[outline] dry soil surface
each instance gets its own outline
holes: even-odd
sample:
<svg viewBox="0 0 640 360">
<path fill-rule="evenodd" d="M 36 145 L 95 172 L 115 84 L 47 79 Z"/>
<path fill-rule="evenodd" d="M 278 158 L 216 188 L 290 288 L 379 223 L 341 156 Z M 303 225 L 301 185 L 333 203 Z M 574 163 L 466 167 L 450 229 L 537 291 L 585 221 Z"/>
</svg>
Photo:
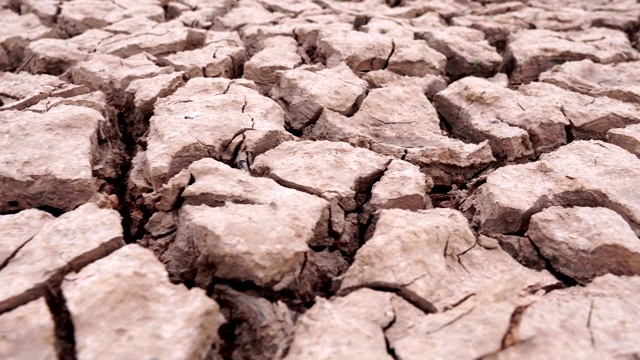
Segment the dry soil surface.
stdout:
<svg viewBox="0 0 640 360">
<path fill-rule="evenodd" d="M 174 360 L 229 359 L 398 359 L 640 359 L 640 3 L 634 0 L 139 0 L 0 0 L 0 359 L 170 359 Z"/>
</svg>

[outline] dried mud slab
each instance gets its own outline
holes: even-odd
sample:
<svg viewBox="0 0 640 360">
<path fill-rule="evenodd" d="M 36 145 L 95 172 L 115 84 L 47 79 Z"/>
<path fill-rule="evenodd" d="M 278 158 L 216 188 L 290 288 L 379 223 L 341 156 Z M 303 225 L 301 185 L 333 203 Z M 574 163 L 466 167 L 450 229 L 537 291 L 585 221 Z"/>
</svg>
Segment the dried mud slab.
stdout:
<svg viewBox="0 0 640 360">
<path fill-rule="evenodd" d="M 604 140 L 609 129 L 624 127 L 631 124 L 636 124 L 640 122 L 640 105 L 631 103 L 626 103 L 607 97 L 593 97 L 562 89 L 547 83 L 536 82 L 519 87 L 519 92 L 548 105 L 552 105 L 559 109 L 570 123 L 570 128 L 567 128 L 567 136 L 579 140 Z"/>
<path fill-rule="evenodd" d="M 54 219 L 54 216 L 44 211 L 33 209 L 28 209 L 15 214 L 0 216 L 0 237 L 3 245 L 0 251 L 0 268 L 4 268 L 24 245 L 30 241 L 40 230 L 45 224 Z"/>
<path fill-rule="evenodd" d="M 526 283 L 522 286 L 539 289 L 557 282 L 555 278 L 545 271 L 539 272 L 525 268 L 498 247 L 486 248 L 479 243 L 469 227 L 467 220 L 460 212 L 450 209 L 433 209 L 414 212 L 403 210 L 384 210 L 380 213 L 373 236 L 356 253 L 355 260 L 344 276 L 341 287 L 341 293 L 363 287 L 381 288 L 394 291 L 425 312 L 439 312 L 454 306 L 479 291 L 485 284 L 505 275 L 526 277 Z"/>
<path fill-rule="evenodd" d="M 634 324 L 640 309 L 635 291 L 640 270 L 640 199 L 635 185 L 640 174 L 640 108 L 637 87 L 640 4 L 634 0 L 481 0 L 141 0 L 0 0 L 0 111 L 0 285 L 0 358 L 96 358 L 261 359 L 358 358 L 392 359 L 631 358 L 640 356 Z"/>
<path fill-rule="evenodd" d="M 381 35 L 364 33 L 356 31 L 352 31 L 345 33 L 331 33 L 329 34 L 321 33 L 319 41 L 318 50 L 326 60 L 326 65 L 331 68 L 345 62 L 354 72 L 365 71 L 369 71 L 382 69 L 386 66 L 388 59 L 392 56 L 392 52 L 394 47 L 393 39 L 389 37 Z"/>
<path fill-rule="evenodd" d="M 576 280 L 583 285 L 595 277 L 609 273 L 616 275 L 640 275 L 640 241 L 626 221 L 614 211 L 606 208 L 576 207 L 570 208 L 550 207 L 531 216 L 527 235 L 537 247 L 544 258 L 548 259 L 555 270 Z"/>
<path fill-rule="evenodd" d="M 295 324 L 295 313 L 282 301 L 271 302 L 265 298 L 254 296 L 237 291 L 226 285 L 216 284 L 214 291 L 214 295 L 219 303 L 229 309 L 230 316 L 239 323 L 234 332 L 237 336 L 234 344 L 235 348 L 231 352 L 231 358 L 245 358 L 259 360 L 277 359 L 281 358 L 290 340 Z"/>
<path fill-rule="evenodd" d="M 103 132 L 108 126 L 102 114 L 90 108 L 77 106 L 57 106 L 44 113 L 9 111 L 0 112 L 0 159 L 0 199 L 0 211 L 12 211 L 41 206 L 46 206 L 67 211 L 90 200 L 98 189 L 94 175 L 102 156 L 113 156 L 113 154 L 101 154 L 99 142 L 104 140 Z M 41 144 L 48 144 L 45 149 Z"/>
<path fill-rule="evenodd" d="M 13 10 L 19 5 L 19 14 L 26 14 L 31 13 L 35 15 L 40 19 L 41 23 L 47 26 L 52 26 L 58 13 L 60 3 L 55 0 L 21 0 L 23 1 L 16 2 L 8 1 L 9 5 L 13 5 Z"/>
<path fill-rule="evenodd" d="M 77 63 L 85 60 L 89 57 L 89 53 L 80 48 L 78 44 L 67 40 L 57 39 L 41 39 L 29 43 L 25 50 L 25 56 L 24 70 L 34 74 L 44 74 L 61 75 Z"/>
<path fill-rule="evenodd" d="M 435 27 L 422 29 L 418 28 L 415 34 L 416 38 L 425 40 L 430 47 L 442 53 L 447 57 L 446 69 L 447 75 L 457 78 L 468 75 L 486 77 L 494 75 L 499 69 L 502 62 L 502 58 L 496 51 L 485 39 L 484 33 L 480 31 L 468 28 L 451 26 L 443 28 Z"/>
<path fill-rule="evenodd" d="M 204 31 L 177 26 L 178 24 L 171 22 L 158 24 L 149 29 L 138 30 L 130 34 L 116 34 L 100 42 L 97 52 L 102 53 L 109 54 L 125 58 L 144 52 L 154 56 L 158 56 L 197 48 L 203 45 L 206 37 Z"/>
<path fill-rule="evenodd" d="M 281 186 L 272 180 L 252 177 L 246 173 L 210 159 L 203 159 L 192 164 L 187 170 L 196 181 L 187 186 L 181 194 L 183 205 L 178 212 L 175 239 L 161 256 L 173 276 L 206 287 L 216 278 L 243 281 L 250 281 L 259 285 L 279 289 L 289 287 L 300 272 L 306 260 L 306 253 L 313 242 L 322 242 L 328 235 L 329 203 L 321 198 Z M 154 200 L 158 202 L 167 201 L 160 193 Z M 172 192 L 166 192 L 169 198 Z"/>
<path fill-rule="evenodd" d="M 622 216 L 631 226 L 635 233 L 639 234 L 640 214 L 640 200 L 634 186 L 634 179 L 640 175 L 640 159 L 620 147 L 599 141 L 576 141 L 551 153 L 546 154 L 537 161 L 527 164 L 506 166 L 499 169 L 488 176 L 485 184 L 481 185 L 463 204 L 463 208 L 473 216 L 473 221 L 484 234 L 515 234 L 526 230 L 531 216 L 550 206 L 597 206 L 612 209 Z"/>
<path fill-rule="evenodd" d="M 165 16 L 171 19 L 175 18 L 181 22 L 186 26 L 196 28 L 204 29 L 211 28 L 215 19 L 226 14 L 231 10 L 233 6 L 237 4 L 235 0 L 223 0 L 214 2 L 198 0 L 186 0 L 182 1 L 173 1 L 166 4 Z"/>
<path fill-rule="evenodd" d="M 284 358 L 288 360 L 301 359 L 320 359 L 353 358 L 364 357 L 371 359 L 389 360 L 394 359 L 387 352 L 385 344 L 384 330 L 394 321 L 394 313 L 390 300 L 396 296 L 387 292 L 380 292 L 367 289 L 361 289 L 343 297 L 339 297 L 329 300 L 319 298 L 314 306 L 298 319 L 288 353 Z"/>
<path fill-rule="evenodd" d="M 585 10 L 587 16 L 591 21 L 591 26 L 596 26 L 607 27 L 624 31 L 629 32 L 636 28 L 638 21 L 638 15 L 640 12 L 640 7 L 637 2 L 626 0 L 608 1 L 604 0 L 591 1 L 571 0 L 560 4 L 551 0 L 537 0 L 529 2 L 531 6 L 548 10 L 552 12 L 570 8 Z"/>
<path fill-rule="evenodd" d="M 370 71 L 361 78 L 365 80 L 369 83 L 370 88 L 379 88 L 399 86 L 402 87 L 409 87 L 416 86 L 421 88 L 429 100 L 432 100 L 435 94 L 447 87 L 447 83 L 442 77 L 434 75 L 427 75 L 423 77 L 416 77 L 400 75 L 387 70 Z"/>
<path fill-rule="evenodd" d="M 509 40 L 519 32 L 531 29 L 542 29 L 556 31 L 576 31 L 589 29 L 596 19 L 600 19 L 602 15 L 598 16 L 593 10 L 589 11 L 565 6 L 550 9 L 542 7 L 527 7 L 522 2 L 514 1 L 498 5 L 469 15 L 459 16 L 452 19 L 452 24 L 479 30 L 485 33 L 488 41 L 493 45 Z M 606 18 L 613 19 L 618 15 L 614 12 L 609 12 Z M 609 27 L 603 24 L 593 25 Z"/>
<path fill-rule="evenodd" d="M 637 85 L 640 80 L 640 62 L 633 61 L 616 64 L 599 64 L 589 60 L 583 60 L 581 61 L 573 61 L 558 65 L 547 71 L 540 74 L 540 81 L 553 84 L 561 88 L 595 97 L 607 97 L 627 102 L 637 103 L 640 99 L 640 87 Z"/>
<path fill-rule="evenodd" d="M 507 340 L 513 328 L 514 317 L 540 297 L 523 290 L 527 285 L 527 277 L 520 274 L 499 280 L 490 280 L 480 287 L 477 292 L 454 306 L 435 313 L 425 313 L 402 299 L 394 298 L 391 301 L 395 315 L 395 321 L 385 332 L 389 346 L 398 358 L 410 360 L 424 359 L 424 354 L 429 353 L 433 358 L 479 359 L 484 355 L 493 353 L 508 345 Z"/>
<path fill-rule="evenodd" d="M 494 161 L 489 145 L 485 142 L 478 144 L 469 144 L 447 137 L 440 128 L 440 121 L 437 113 L 420 88 L 408 87 L 390 86 L 371 90 L 362 103 L 358 112 L 349 118 L 331 111 L 324 111 L 314 126 L 305 130 L 311 139 L 322 139 L 346 142 L 354 146 L 366 148 L 381 154 L 403 159 L 420 167 L 427 176 L 432 177 L 437 184 L 441 184 L 462 181 L 490 163 Z"/>
<path fill-rule="evenodd" d="M 585 287 L 575 287 L 554 291 L 546 295 L 539 301 L 526 308 L 521 315 L 511 346 L 495 354 L 491 354 L 487 359 L 518 359 L 535 354 L 534 358 L 565 357 L 589 358 L 610 357 L 622 358 L 635 356 L 640 352 L 640 348 L 635 340 L 638 335 L 634 322 L 628 320 L 637 318 L 640 307 L 636 294 L 640 281 L 640 277 L 617 277 L 610 274 L 595 279 Z"/>
<path fill-rule="evenodd" d="M 128 124 L 127 130 L 134 139 L 142 139 L 148 130 L 150 117 L 154 114 L 154 106 L 157 100 L 168 96 L 172 94 L 179 88 L 185 85 L 185 80 L 186 74 L 183 72 L 174 72 L 167 74 L 163 74 L 153 77 L 134 80 L 128 85 L 125 91 L 124 109 L 128 114 L 126 120 Z"/>
<path fill-rule="evenodd" d="M 146 354 L 160 358 L 169 355 L 177 359 L 204 359 L 218 339 L 217 330 L 224 320 L 215 301 L 207 297 L 202 289 L 188 289 L 182 285 L 175 285 L 170 283 L 165 269 L 152 252 L 137 245 L 128 245 L 114 252 L 110 255 L 87 266 L 76 274 L 70 274 L 65 277 L 61 287 L 74 327 L 75 348 L 78 358 L 94 358 L 99 357 L 126 358 L 134 354 Z"/>
<path fill-rule="evenodd" d="M 57 21 L 58 27 L 69 36 L 73 36 L 81 34 L 90 29 L 100 29 L 124 19 L 136 16 L 146 17 L 157 22 L 163 22 L 165 14 L 160 2 L 155 0 L 146 0 L 134 3 L 121 0 L 110 1 L 88 0 L 74 0 L 61 3 L 61 9 Z"/>
<path fill-rule="evenodd" d="M 291 113 L 291 117 L 288 121 L 288 126 L 294 130 L 301 131 L 306 127 L 314 123 L 325 109 L 348 115 L 353 114 L 366 94 L 367 84 L 364 80 L 359 79 L 346 65 L 342 64 L 329 69 L 319 69 L 308 67 L 301 67 L 293 70 L 283 71 L 277 75 L 279 80 L 270 93 L 271 98 L 284 102 L 286 109 Z"/>
<path fill-rule="evenodd" d="M 355 148 L 345 143 L 324 141 L 297 141 L 295 142 L 286 142 L 256 158 L 252 171 L 263 176 L 270 177 L 285 186 L 319 196 L 331 201 L 337 202 L 346 211 L 354 211 L 359 204 L 358 193 L 367 191 L 375 180 L 383 174 L 391 160 L 368 150 L 359 148 Z"/>
<path fill-rule="evenodd" d="M 154 57 L 141 53 L 124 59 L 108 54 L 98 54 L 91 56 L 88 60 L 79 63 L 71 69 L 68 76 L 74 84 L 84 85 L 94 91 L 102 91 L 114 105 L 119 106 L 124 105 L 124 93 L 129 84 L 134 80 L 153 77 L 174 72 L 174 69 L 170 67 L 159 67 L 152 61 Z M 107 67 L 110 71 L 104 71 Z"/>
<path fill-rule="evenodd" d="M 268 94 L 272 86 L 274 86 L 277 80 L 277 71 L 282 71 L 291 70 L 302 64 L 302 59 L 297 52 L 298 44 L 293 38 L 282 36 L 276 36 L 265 39 L 263 43 L 264 48 L 253 56 L 244 66 L 244 77 L 253 81 L 260 86 Z"/>
<path fill-rule="evenodd" d="M 464 139 L 475 142 L 488 141 L 497 159 L 509 161 L 530 158 L 535 154 L 547 152 L 565 144 L 567 140 L 566 127 L 570 124 L 559 107 L 538 101 L 537 97 L 527 96 L 484 79 L 473 77 L 467 77 L 455 82 L 435 96 L 434 105 L 452 127 L 453 133 Z"/>
<path fill-rule="evenodd" d="M 5 261 L 0 272 L 0 279 L 5 286 L 0 293 L 0 313 L 6 312 L 41 296 L 46 282 L 66 274 L 71 271 L 76 271 L 88 264 L 107 255 L 123 245 L 121 218 L 115 210 L 99 209 L 95 204 L 85 204 L 72 211 L 50 220 L 43 224 L 39 231 L 23 244 L 12 257 Z"/>
<path fill-rule="evenodd" d="M 172 177 L 195 161 L 209 157 L 221 160 L 226 153 L 230 161 L 234 161 L 235 140 L 241 141 L 252 132 L 254 137 L 251 141 L 253 144 L 263 142 L 262 146 L 257 146 L 252 156 L 256 156 L 291 136 L 284 131 L 285 115 L 281 107 L 275 102 L 261 95 L 251 81 L 198 78 L 190 81 L 172 95 L 162 99 L 155 104 L 154 115 L 150 120 L 150 129 L 147 141 L 148 147 L 146 152 L 145 175 L 156 190 Z"/>
<path fill-rule="evenodd" d="M 70 97 L 85 94 L 89 92 L 88 88 L 82 85 L 69 84 L 56 77 L 44 74 L 36 75 L 32 75 L 22 72 L 17 74 L 8 72 L 0 72 L 0 110 L 22 110 L 50 97 Z"/>
<path fill-rule="evenodd" d="M 402 160 L 393 160 L 388 166 L 386 171 L 379 181 L 374 184 L 371 191 L 371 197 L 367 205 L 373 209 L 389 209 L 393 208 L 411 210 L 419 210 L 431 207 L 431 200 L 426 196 L 433 186 L 433 181 L 421 172 L 418 167 Z"/>
<path fill-rule="evenodd" d="M 50 360 L 57 359 L 56 349 L 55 326 L 52 316 L 43 298 L 41 298 L 19 307 L 13 311 L 0 315 L 0 356 L 4 359 L 37 359 Z"/>
<path fill-rule="evenodd" d="M 285 17 L 285 14 L 277 12 L 272 12 L 266 9 L 258 2 L 251 0 L 239 0 L 232 9 L 222 16 L 216 17 L 213 20 L 213 30 L 230 30 L 235 31 L 244 26 L 250 25 L 269 24 Z"/>
<path fill-rule="evenodd" d="M 506 47 L 505 58 L 508 67 L 512 69 L 510 79 L 513 84 L 527 83 L 537 79 L 539 74 L 550 69 L 554 66 L 569 61 L 575 61 L 588 59 L 598 63 L 606 64 L 634 60 L 638 59 L 638 54 L 632 47 L 627 35 L 621 31 L 603 28 L 591 28 L 584 31 L 557 32 L 539 29 L 522 31 L 509 40 Z"/>
<path fill-rule="evenodd" d="M 219 77 L 232 79 L 240 76 L 244 65 L 247 59 L 245 48 L 238 36 L 236 32 L 210 32 L 206 34 L 205 43 L 203 47 L 185 51 L 181 51 L 164 57 L 159 61 L 161 63 L 173 66 L 175 69 L 187 72 L 192 77 Z"/>
<path fill-rule="evenodd" d="M 607 141 L 624 149 L 636 155 L 636 156 L 640 156 L 640 125 L 636 124 L 637 125 L 631 125 L 624 128 L 618 129 L 612 129 L 608 131 L 606 137 Z"/>
<path fill-rule="evenodd" d="M 53 29 L 42 24 L 36 15 L 32 14 L 26 14 L 21 16 L 11 10 L 0 8 L 0 27 L 2 30 L 0 32 L 0 71 L 6 71 L 15 69 L 22 65 L 25 47 L 32 41 L 44 38 L 58 38 L 57 34 Z"/>
</svg>

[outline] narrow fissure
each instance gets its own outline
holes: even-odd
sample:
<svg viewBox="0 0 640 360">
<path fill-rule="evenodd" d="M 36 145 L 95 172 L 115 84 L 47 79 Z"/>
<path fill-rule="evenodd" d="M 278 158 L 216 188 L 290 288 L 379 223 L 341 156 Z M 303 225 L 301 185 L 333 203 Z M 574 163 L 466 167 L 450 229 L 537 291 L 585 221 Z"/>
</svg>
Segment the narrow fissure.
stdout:
<svg viewBox="0 0 640 360">
<path fill-rule="evenodd" d="M 394 311 L 393 318 L 389 324 L 382 329 L 385 338 L 385 342 L 387 353 L 390 356 L 394 359 L 399 360 L 396 353 L 394 348 L 392 347 L 390 342 L 389 339 L 386 334 L 387 330 L 388 330 L 393 327 L 393 326 L 396 322 L 397 318 L 397 316 Z"/>
<path fill-rule="evenodd" d="M 2 271 L 11 261 L 18 254 L 21 249 L 35 237 L 35 235 L 34 235 L 23 243 L 18 247 L 1 263 L 0 264 L 0 271 Z"/>
<path fill-rule="evenodd" d="M 550 272 L 550 273 L 567 287 L 572 287 L 578 285 L 576 280 L 556 270 L 552 265 L 549 259 L 544 256 L 541 252 L 539 248 L 534 242 L 529 239 L 532 246 L 539 256 L 544 261 L 545 265 L 545 269 Z"/>
<path fill-rule="evenodd" d="M 68 308 L 63 294 L 61 288 L 61 284 L 63 280 L 63 276 L 56 276 L 48 281 L 45 286 L 44 296 L 48 307 L 53 317 L 55 330 L 55 347 L 59 360 L 74 360 L 77 358 L 76 353 L 75 330 L 71 314 Z"/>
</svg>

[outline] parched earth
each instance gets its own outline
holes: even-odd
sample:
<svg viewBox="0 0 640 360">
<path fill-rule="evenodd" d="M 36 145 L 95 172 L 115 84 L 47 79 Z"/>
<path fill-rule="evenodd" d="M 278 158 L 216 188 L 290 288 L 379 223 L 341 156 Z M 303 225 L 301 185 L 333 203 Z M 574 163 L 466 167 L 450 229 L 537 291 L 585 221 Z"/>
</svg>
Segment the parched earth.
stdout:
<svg viewBox="0 0 640 360">
<path fill-rule="evenodd" d="M 401 359 L 640 359 L 640 3 L 634 0 L 342 0 L 0 0 L 0 359 Z"/>
</svg>

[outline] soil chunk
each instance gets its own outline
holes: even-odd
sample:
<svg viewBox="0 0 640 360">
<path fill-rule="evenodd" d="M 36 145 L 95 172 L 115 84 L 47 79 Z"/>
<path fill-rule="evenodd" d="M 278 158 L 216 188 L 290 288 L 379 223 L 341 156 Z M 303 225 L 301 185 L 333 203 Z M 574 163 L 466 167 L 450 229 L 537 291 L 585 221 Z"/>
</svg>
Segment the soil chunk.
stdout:
<svg viewBox="0 0 640 360">
<path fill-rule="evenodd" d="M 161 357 L 168 354 L 177 359 L 204 359 L 218 339 L 217 329 L 225 321 L 215 301 L 207 297 L 202 289 L 187 289 L 182 285 L 175 285 L 170 283 L 165 269 L 152 252 L 137 245 L 128 245 L 116 251 L 110 255 L 89 265 L 77 273 L 68 275 L 63 279 L 62 290 L 73 322 L 76 354 L 81 358 L 109 357 L 114 358 L 129 358 L 138 354 Z M 176 301 L 184 306 L 175 307 Z"/>
<path fill-rule="evenodd" d="M 550 261 L 553 268 L 583 284 L 588 283 L 592 278 L 609 273 L 616 275 L 637 275 L 640 271 L 640 242 L 631 228 L 622 217 L 612 210 L 606 208 L 576 207 L 570 208 L 550 207 L 532 216 L 527 234 L 536 245 L 544 257 Z"/>
<path fill-rule="evenodd" d="M 14 256 L 6 260 L 0 272 L 0 278 L 5 285 L 0 292 L 0 314 L 42 296 L 45 283 L 49 280 L 80 269 L 88 264 L 105 256 L 124 245 L 122 237 L 123 233 L 120 215 L 114 210 L 99 209 L 95 204 L 86 204 L 55 219 L 51 219 L 44 224 L 37 233 L 28 240 L 18 249 Z"/>
</svg>

